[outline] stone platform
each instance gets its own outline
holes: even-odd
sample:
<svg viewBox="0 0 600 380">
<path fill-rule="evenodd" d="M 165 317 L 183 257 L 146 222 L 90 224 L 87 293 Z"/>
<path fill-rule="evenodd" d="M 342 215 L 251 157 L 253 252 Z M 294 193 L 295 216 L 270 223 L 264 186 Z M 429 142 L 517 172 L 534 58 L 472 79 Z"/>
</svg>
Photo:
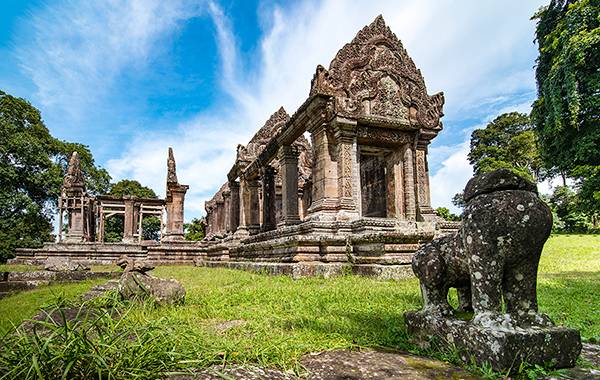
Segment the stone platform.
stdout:
<svg viewBox="0 0 600 380">
<path fill-rule="evenodd" d="M 280 227 L 276 230 L 256 234 L 241 240 L 230 237 L 217 241 L 207 242 L 206 251 L 196 259 L 196 265 L 208 267 L 223 267 L 248 270 L 277 275 L 290 275 L 294 277 L 317 276 L 327 277 L 351 273 L 385 279 L 399 279 L 412 277 L 411 262 L 413 254 L 422 244 L 432 239 L 436 234 L 441 233 L 434 223 L 426 222 L 407 222 L 381 218 L 363 218 L 357 221 L 345 222 L 306 221 L 296 225 Z"/>
<path fill-rule="evenodd" d="M 20 264 L 43 265 L 48 258 L 55 258 L 79 262 L 89 265 L 113 265 L 120 256 L 125 255 L 132 259 L 147 259 L 155 265 L 193 265 L 195 259 L 207 249 L 202 244 L 195 242 L 179 241 L 160 244 L 153 242 L 137 244 L 117 243 L 97 243 L 93 242 L 77 243 L 46 243 L 43 247 L 34 249 L 16 249 L 16 258 L 8 260 L 8 264 Z"/>
<path fill-rule="evenodd" d="M 500 371 L 508 369 L 515 372 L 524 361 L 529 364 L 550 365 L 556 368 L 562 368 L 573 367 L 582 349 L 579 331 L 563 327 L 539 327 L 515 328 L 495 326 L 483 326 L 464 320 L 441 317 L 421 312 L 407 312 L 405 316 L 408 332 L 418 341 L 422 344 L 429 344 L 431 338 L 439 338 L 439 343 L 450 348 L 456 348 L 459 352 L 462 360 L 468 363 L 474 361 L 479 365 L 489 363 L 493 369 Z"/>
</svg>

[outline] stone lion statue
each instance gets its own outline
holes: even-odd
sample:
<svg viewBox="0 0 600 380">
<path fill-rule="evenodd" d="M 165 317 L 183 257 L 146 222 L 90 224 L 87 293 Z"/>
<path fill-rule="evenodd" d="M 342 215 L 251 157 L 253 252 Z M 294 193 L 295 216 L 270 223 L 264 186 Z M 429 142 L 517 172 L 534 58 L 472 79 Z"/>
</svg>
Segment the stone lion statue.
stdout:
<svg viewBox="0 0 600 380">
<path fill-rule="evenodd" d="M 449 287 L 456 287 L 459 297 L 459 310 L 474 311 L 473 322 L 485 325 L 552 325 L 548 317 L 539 314 L 536 293 L 536 285 L 538 265 L 543 246 L 551 231 L 552 215 L 548 206 L 539 198 L 535 184 L 505 169 L 501 169 L 474 177 L 468 183 L 464 192 L 465 208 L 461 227 L 457 233 L 436 239 L 424 246 L 415 253 L 412 262 L 413 271 L 420 280 L 424 304 L 423 312 L 449 316 L 454 312 L 447 299 Z M 507 312 L 503 314 L 502 299 Z"/>
</svg>

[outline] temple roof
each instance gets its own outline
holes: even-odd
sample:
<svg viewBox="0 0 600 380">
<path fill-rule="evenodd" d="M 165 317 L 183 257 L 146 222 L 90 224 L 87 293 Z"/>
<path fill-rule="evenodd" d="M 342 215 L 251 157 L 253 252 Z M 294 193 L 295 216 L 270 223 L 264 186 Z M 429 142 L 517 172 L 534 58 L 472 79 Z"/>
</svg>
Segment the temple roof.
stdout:
<svg viewBox="0 0 600 380">
<path fill-rule="evenodd" d="M 389 119 L 402 120 L 416 128 L 423 128 L 435 130 L 441 129 L 440 119 L 443 115 L 442 109 L 444 101 L 443 92 L 429 97 L 427 93 L 423 77 L 403 46 L 401 42 L 385 23 L 381 14 L 369 25 L 360 30 L 352 41 L 340 49 L 331 63 L 328 70 L 319 65 L 312 81 L 310 95 L 322 94 L 335 96 L 336 113 L 352 117 L 376 117 Z"/>
</svg>

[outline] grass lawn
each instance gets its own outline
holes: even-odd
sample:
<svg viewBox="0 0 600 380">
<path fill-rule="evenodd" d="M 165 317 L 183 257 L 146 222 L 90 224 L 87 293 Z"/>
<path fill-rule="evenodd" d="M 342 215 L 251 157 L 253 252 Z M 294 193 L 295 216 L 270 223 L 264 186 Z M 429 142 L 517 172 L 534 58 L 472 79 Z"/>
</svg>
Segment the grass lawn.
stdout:
<svg viewBox="0 0 600 380">
<path fill-rule="evenodd" d="M 282 276 L 274 277 L 233 270 L 190 267 L 160 267 L 153 271 L 156 276 L 175 278 L 181 281 L 187 289 L 186 306 L 157 308 L 150 305 L 129 308 L 121 323 L 142 336 L 152 335 L 147 351 L 155 350 L 163 369 L 173 370 L 179 368 L 204 366 L 222 362 L 254 363 L 299 371 L 298 359 L 305 353 L 339 348 L 378 347 L 416 352 L 416 348 L 409 343 L 403 320 L 403 312 L 420 308 L 421 302 L 417 280 L 387 281 L 351 276 L 330 279 L 308 278 L 297 280 Z M 547 242 L 541 261 L 538 288 L 540 308 L 558 323 L 580 329 L 584 340 L 600 340 L 600 236 L 555 235 Z M 0 328 L 4 329 L 20 319 L 30 317 L 38 307 L 49 302 L 58 289 L 70 297 L 89 288 L 91 283 L 39 289 L 0 300 Z M 235 326 L 225 330 L 227 322 Z"/>
</svg>

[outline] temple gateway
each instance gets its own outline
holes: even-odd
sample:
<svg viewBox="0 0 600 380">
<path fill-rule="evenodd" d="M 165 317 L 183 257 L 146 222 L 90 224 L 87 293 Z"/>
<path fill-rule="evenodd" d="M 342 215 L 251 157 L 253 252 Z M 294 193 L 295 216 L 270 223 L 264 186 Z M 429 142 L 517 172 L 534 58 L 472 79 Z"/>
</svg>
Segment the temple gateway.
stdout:
<svg viewBox="0 0 600 380">
<path fill-rule="evenodd" d="M 283 108 L 277 109 L 246 145 L 238 145 L 235 161 L 226 176 L 226 180 L 214 197 L 205 203 L 207 230 L 206 238 L 200 242 L 183 241 L 183 205 L 187 186 L 178 184 L 172 151 L 169 151 L 166 200 L 116 199 L 99 196 L 92 201 L 84 195 L 83 179 L 70 166 L 61 200 L 61 210 L 67 211 L 69 224 L 66 239 L 58 244 L 46 245 L 43 250 L 19 250 L 16 262 L 21 262 L 50 255 L 81 256 L 84 251 L 87 261 L 95 262 L 103 250 L 125 251 L 124 243 L 138 248 L 137 255 L 160 263 L 193 263 L 204 266 L 222 266 L 296 275 L 329 275 L 347 272 L 396 278 L 411 275 L 410 263 L 414 251 L 435 236 L 455 229 L 458 224 L 442 221 L 431 207 L 427 152 L 429 143 L 442 130 L 444 93 L 429 95 L 422 75 L 398 39 L 379 16 L 338 52 L 328 68 L 317 66 L 307 98 L 291 117 Z M 104 215 L 123 212 L 126 222 L 123 243 L 117 247 L 96 239 L 101 232 Z M 161 215 L 164 211 L 168 215 L 159 244 L 144 245 L 141 239 L 141 219 L 144 214 Z"/>
</svg>

